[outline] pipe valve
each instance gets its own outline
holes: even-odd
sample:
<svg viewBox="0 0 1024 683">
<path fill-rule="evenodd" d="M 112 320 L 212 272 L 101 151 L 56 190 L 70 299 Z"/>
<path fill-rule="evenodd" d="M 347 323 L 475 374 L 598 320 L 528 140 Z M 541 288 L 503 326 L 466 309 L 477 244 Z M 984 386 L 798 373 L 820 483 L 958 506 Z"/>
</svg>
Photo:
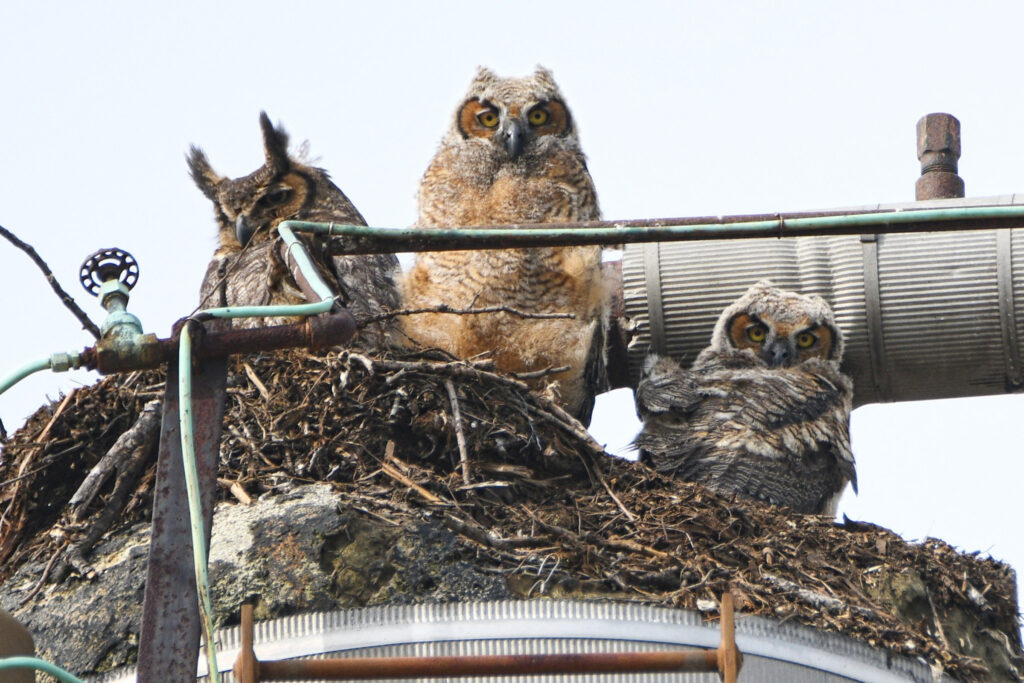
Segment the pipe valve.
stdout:
<svg viewBox="0 0 1024 683">
<path fill-rule="evenodd" d="M 104 373 L 113 372 L 136 367 L 152 367 L 159 363 L 160 354 L 159 343 L 154 334 L 144 334 L 140 320 L 126 310 L 130 291 L 138 281 L 139 267 L 134 257 L 126 251 L 116 248 L 100 249 L 85 260 L 80 269 L 80 282 L 89 293 L 97 296 L 108 314 L 101 327 L 102 337 L 96 344 L 97 367 Z"/>
<path fill-rule="evenodd" d="M 104 320 L 101 330 L 104 338 L 111 336 L 136 336 L 142 334 L 142 326 L 138 318 L 126 311 L 130 291 L 138 281 L 139 271 L 138 263 L 132 255 L 118 248 L 100 249 L 87 258 L 80 268 L 80 281 L 86 291 L 100 299 L 101 304 L 108 312 L 108 317 Z"/>
</svg>

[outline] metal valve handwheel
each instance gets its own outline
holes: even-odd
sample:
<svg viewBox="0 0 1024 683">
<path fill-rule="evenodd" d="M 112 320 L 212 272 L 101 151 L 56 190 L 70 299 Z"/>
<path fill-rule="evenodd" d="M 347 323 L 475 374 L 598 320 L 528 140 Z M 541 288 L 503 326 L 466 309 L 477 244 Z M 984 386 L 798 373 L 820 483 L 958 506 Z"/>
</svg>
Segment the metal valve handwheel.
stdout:
<svg viewBox="0 0 1024 683">
<path fill-rule="evenodd" d="M 80 282 L 85 289 L 94 296 L 98 296 L 102 283 L 111 280 L 117 280 L 129 290 L 133 288 L 138 281 L 139 271 L 138 263 L 130 253 L 117 248 L 99 250 L 91 255 L 82 265 L 80 271 Z"/>
</svg>

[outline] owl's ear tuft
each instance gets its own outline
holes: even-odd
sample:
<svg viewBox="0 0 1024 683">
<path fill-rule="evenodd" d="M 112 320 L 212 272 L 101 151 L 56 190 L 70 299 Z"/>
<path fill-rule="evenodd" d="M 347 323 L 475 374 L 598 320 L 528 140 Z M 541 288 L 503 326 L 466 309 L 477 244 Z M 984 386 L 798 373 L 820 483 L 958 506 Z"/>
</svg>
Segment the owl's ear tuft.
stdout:
<svg viewBox="0 0 1024 683">
<path fill-rule="evenodd" d="M 198 146 L 192 145 L 187 158 L 190 174 L 195 183 L 207 198 L 216 203 L 219 187 L 224 179 L 215 173 L 210 165 L 204 152 Z"/>
<path fill-rule="evenodd" d="M 487 67 L 479 66 L 470 87 L 471 90 L 483 89 L 499 80 L 499 76 Z"/>
<path fill-rule="evenodd" d="M 260 116 L 260 124 L 263 136 L 266 164 L 273 169 L 275 173 L 282 173 L 290 167 L 290 160 L 287 153 L 289 137 L 283 126 L 274 127 L 265 111 L 261 111 Z"/>
<path fill-rule="evenodd" d="M 538 64 L 535 68 L 533 76 L 537 81 L 551 86 L 557 88 L 552 71 L 543 66 Z"/>
</svg>

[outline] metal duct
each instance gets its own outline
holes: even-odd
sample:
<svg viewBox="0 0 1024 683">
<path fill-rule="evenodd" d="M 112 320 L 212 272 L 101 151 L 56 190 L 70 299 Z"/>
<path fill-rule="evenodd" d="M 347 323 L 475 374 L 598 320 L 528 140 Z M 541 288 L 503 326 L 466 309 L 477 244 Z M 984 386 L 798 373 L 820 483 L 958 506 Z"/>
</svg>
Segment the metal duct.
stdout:
<svg viewBox="0 0 1024 683">
<path fill-rule="evenodd" d="M 643 651 L 688 647 L 717 647 L 719 640 L 718 628 L 698 612 L 646 606 L 634 603 L 533 600 L 384 607 L 295 616 L 256 624 L 255 651 L 261 660 L 324 656 L 422 656 Z M 935 675 L 927 665 L 887 653 L 850 638 L 794 624 L 781 624 L 764 618 L 736 616 L 736 642 L 744 657 L 740 680 L 750 683 L 785 681 L 797 683 L 894 683 L 902 681 L 935 682 L 949 679 Z M 717 673 L 646 674 L 614 675 L 511 676 L 458 679 L 472 683 L 671 683 L 719 681 Z M 229 669 L 238 653 L 239 628 L 221 630 L 218 635 L 220 667 Z M 119 670 L 96 680 L 106 683 L 134 680 L 134 670 Z M 225 683 L 236 680 L 229 672 L 221 677 Z M 199 660 L 200 676 L 205 672 L 205 660 Z"/>
<path fill-rule="evenodd" d="M 722 310 L 758 279 L 769 278 L 781 287 L 821 295 L 831 303 L 848 342 L 843 367 L 855 380 L 855 404 L 998 394 L 1024 390 L 1024 228 L 983 231 L 663 243 L 627 246 L 622 265 L 626 316 L 638 326 L 629 354 L 630 373 L 635 386 L 644 356 L 651 350 L 666 353 L 688 365 L 709 342 L 715 321 Z M 1024 204 L 1024 194 L 988 198 L 943 200 L 862 207 L 883 210 Z"/>
</svg>

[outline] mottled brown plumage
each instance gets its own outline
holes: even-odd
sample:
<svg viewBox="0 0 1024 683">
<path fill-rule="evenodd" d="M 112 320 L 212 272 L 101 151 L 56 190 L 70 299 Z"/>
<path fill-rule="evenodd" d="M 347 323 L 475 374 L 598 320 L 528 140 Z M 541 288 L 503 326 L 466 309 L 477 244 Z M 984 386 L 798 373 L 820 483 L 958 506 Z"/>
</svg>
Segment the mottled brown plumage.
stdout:
<svg viewBox="0 0 1024 683">
<path fill-rule="evenodd" d="M 422 345 L 440 347 L 461 358 L 490 353 L 501 371 L 522 372 L 569 365 L 569 370 L 534 382 L 537 389 L 552 386 L 564 407 L 588 422 L 596 393 L 605 388 L 604 342 L 607 323 L 607 288 L 602 272 L 600 247 L 571 247 L 420 254 L 402 283 L 406 306 L 416 308 L 446 304 L 459 309 L 504 306 L 531 313 L 570 313 L 576 319 L 536 320 L 505 313 L 478 315 L 432 314 L 409 316 L 405 322 L 406 335 Z M 478 71 L 419 187 L 419 228 L 598 220 L 600 216 L 596 195 L 570 112 L 550 72 L 541 68 L 527 78 L 500 78 L 485 68 Z"/>
<path fill-rule="evenodd" d="M 819 297 L 781 291 L 764 280 L 756 284 L 720 315 L 710 346 L 701 352 L 690 370 L 682 369 L 673 359 L 649 356 L 636 396 L 638 412 L 644 423 L 635 443 L 643 458 L 660 471 L 701 483 L 718 492 L 783 505 L 805 513 L 832 514 L 848 481 L 856 492 L 856 477 L 849 436 L 849 418 L 852 405 L 852 381 L 838 370 L 843 350 L 843 338 L 828 304 Z"/>
<path fill-rule="evenodd" d="M 264 112 L 260 117 L 266 163 L 248 176 L 231 180 L 215 174 L 201 149 L 193 146 L 188 161 L 193 180 L 213 203 L 219 230 L 219 244 L 201 287 L 201 307 L 306 303 L 307 299 L 299 290 L 278 249 L 277 227 L 283 220 L 300 220 L 330 223 L 367 225 L 361 214 L 322 169 L 302 163 L 287 154 L 288 136 L 282 127 L 274 127 Z M 349 256 L 331 253 L 337 238 L 327 239 L 307 234 L 300 236 L 321 276 L 362 327 L 355 340 L 362 346 L 377 347 L 384 343 L 394 322 L 366 324 L 367 319 L 400 306 L 394 278 L 398 263 L 393 254 Z M 292 321 L 278 318 L 235 319 L 235 326 L 251 327 Z"/>
</svg>

